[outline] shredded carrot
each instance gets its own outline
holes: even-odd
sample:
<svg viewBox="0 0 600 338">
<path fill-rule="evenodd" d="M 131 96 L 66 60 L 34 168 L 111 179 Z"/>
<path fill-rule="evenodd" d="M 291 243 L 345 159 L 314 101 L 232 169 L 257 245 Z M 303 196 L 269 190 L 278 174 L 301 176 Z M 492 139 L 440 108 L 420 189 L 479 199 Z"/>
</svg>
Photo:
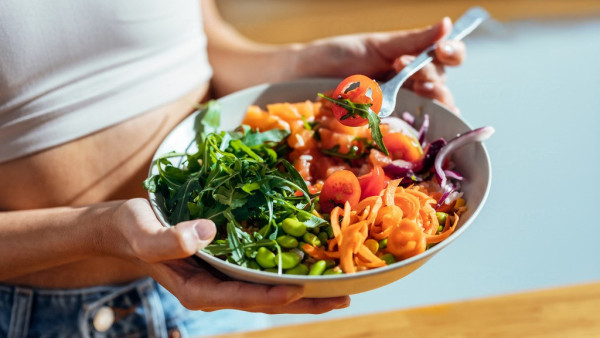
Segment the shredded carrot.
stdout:
<svg viewBox="0 0 600 338">
<path fill-rule="evenodd" d="M 454 215 L 454 221 L 452 225 L 453 226 L 448 226 L 450 222 L 449 218 L 447 218 L 446 223 L 446 225 L 440 234 L 434 235 L 427 235 L 425 236 L 427 244 L 438 243 L 449 237 L 454 231 L 459 220 L 459 216 L 455 214 Z"/>
</svg>

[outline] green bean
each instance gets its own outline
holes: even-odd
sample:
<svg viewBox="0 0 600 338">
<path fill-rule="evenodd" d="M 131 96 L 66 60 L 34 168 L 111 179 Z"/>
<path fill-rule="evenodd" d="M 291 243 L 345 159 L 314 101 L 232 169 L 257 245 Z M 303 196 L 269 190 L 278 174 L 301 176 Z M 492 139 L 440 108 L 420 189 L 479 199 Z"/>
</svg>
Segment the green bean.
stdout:
<svg viewBox="0 0 600 338">
<path fill-rule="evenodd" d="M 307 232 L 306 232 L 303 237 L 303 240 L 308 243 L 316 247 L 321 246 L 321 242 L 317 236 L 311 233 Z"/>
<path fill-rule="evenodd" d="M 319 260 L 312 265 L 309 272 L 309 275 L 322 275 L 326 269 L 326 264 L 327 264 L 325 260 Z"/>
<path fill-rule="evenodd" d="M 383 255 L 380 258 L 386 262 L 386 265 L 389 265 L 396 262 L 395 256 L 392 254 L 388 253 Z"/>
<path fill-rule="evenodd" d="M 333 268 L 335 265 L 335 261 L 330 259 L 326 260 L 325 259 L 326 264 L 326 268 Z"/>
<path fill-rule="evenodd" d="M 282 252 L 281 255 L 277 254 L 274 259 L 276 264 L 279 265 L 280 261 L 280 257 L 281 259 L 281 268 L 284 269 L 290 269 L 294 267 L 298 264 L 300 260 L 300 256 L 297 254 L 293 252 Z"/>
<path fill-rule="evenodd" d="M 276 258 L 275 254 L 266 248 L 261 246 L 258 250 L 256 257 L 256 261 L 261 267 L 266 268 L 272 268 L 276 266 L 276 262 L 275 258 Z"/>
<path fill-rule="evenodd" d="M 288 234 L 293 236 L 295 237 L 299 237 L 303 236 L 306 232 L 306 225 L 303 223 L 294 218 L 287 218 L 283 220 L 282 225 L 283 230 Z"/>
<path fill-rule="evenodd" d="M 281 235 L 283 236 L 279 236 L 276 240 L 281 247 L 290 249 L 293 248 L 297 248 L 298 246 L 298 240 L 295 238 L 291 236 L 287 235 Z"/>
<path fill-rule="evenodd" d="M 302 275 L 307 275 L 309 272 L 309 268 L 304 264 L 298 264 L 298 265 L 290 269 L 285 270 L 285 274 Z"/>
</svg>

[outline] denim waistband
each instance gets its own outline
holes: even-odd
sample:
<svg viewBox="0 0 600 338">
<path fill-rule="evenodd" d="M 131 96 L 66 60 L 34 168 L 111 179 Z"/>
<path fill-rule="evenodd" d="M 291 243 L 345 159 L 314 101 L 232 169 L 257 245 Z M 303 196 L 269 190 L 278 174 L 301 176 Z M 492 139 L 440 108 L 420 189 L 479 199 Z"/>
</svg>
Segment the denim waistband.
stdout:
<svg viewBox="0 0 600 338">
<path fill-rule="evenodd" d="M 0 284 L 0 337 L 37 337 L 166 337 L 170 336 L 197 337 L 243 331 L 265 329 L 271 325 L 269 315 L 231 310 L 223 310 L 211 312 L 193 311 L 185 309 L 172 294 L 150 278 L 145 278 L 125 285 L 111 286 L 98 286 L 76 289 L 42 289 Z"/>
<path fill-rule="evenodd" d="M 145 278 L 125 285 L 113 286 L 103 286 L 75 289 L 41 289 L 18 286 L 0 285 L 0 336 L 5 336 L 9 338 L 38 337 L 166 337 L 168 330 L 156 284 L 151 278 Z"/>
</svg>

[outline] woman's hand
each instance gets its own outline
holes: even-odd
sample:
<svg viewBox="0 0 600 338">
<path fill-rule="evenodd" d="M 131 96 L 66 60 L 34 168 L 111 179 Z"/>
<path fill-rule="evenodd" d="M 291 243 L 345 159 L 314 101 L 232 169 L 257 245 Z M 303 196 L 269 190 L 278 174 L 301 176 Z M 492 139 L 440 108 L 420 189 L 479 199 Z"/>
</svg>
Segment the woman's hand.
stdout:
<svg viewBox="0 0 600 338">
<path fill-rule="evenodd" d="M 439 41 L 435 53 L 436 57 L 433 63 L 429 64 L 415 74 L 405 83 L 405 87 L 414 90 L 417 94 L 437 100 L 456 111 L 451 93 L 445 84 L 445 66 L 456 66 L 461 64 L 465 57 L 465 45 L 460 41 L 442 40 L 451 31 L 452 24 L 449 18 L 445 18 L 428 28 L 402 31 L 348 35 L 324 39 L 297 46 L 293 77 L 344 77 L 354 74 L 362 74 L 383 81 L 389 79 L 414 59 L 421 51 Z"/>
<path fill-rule="evenodd" d="M 276 313 L 321 313 L 349 306 L 349 297 L 314 299 L 303 298 L 303 288 L 295 286 L 270 286 L 220 279 L 208 269 L 188 258 L 211 242 L 216 234 L 215 224 L 208 220 L 196 220 L 184 222 L 169 228 L 163 227 L 156 218 L 147 201 L 143 199 L 135 199 L 124 202 L 116 211 L 112 221 L 115 237 L 106 239 L 106 252 L 117 252 L 120 257 L 136 262 L 152 277 L 177 297 L 186 308 L 196 310 L 211 311 L 223 309 L 235 309 L 253 312 Z"/>
</svg>

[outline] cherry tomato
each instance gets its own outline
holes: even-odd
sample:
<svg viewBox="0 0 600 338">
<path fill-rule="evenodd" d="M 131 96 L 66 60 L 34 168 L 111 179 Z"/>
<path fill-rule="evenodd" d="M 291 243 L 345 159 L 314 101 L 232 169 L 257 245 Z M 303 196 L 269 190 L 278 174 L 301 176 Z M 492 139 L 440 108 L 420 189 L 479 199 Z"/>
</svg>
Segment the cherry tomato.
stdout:
<svg viewBox="0 0 600 338">
<path fill-rule="evenodd" d="M 371 108 L 376 114 L 380 111 L 382 103 L 382 93 L 378 83 L 364 75 L 352 75 L 343 80 L 334 91 L 332 97 L 336 99 L 348 99 L 354 103 L 367 104 L 372 104 Z M 368 124 L 368 120 L 359 116 L 355 116 L 342 120 L 341 118 L 349 112 L 346 109 L 337 105 L 333 105 L 332 111 L 337 120 L 343 124 L 349 126 L 360 126 Z M 356 86 L 356 88 L 350 88 Z"/>
<path fill-rule="evenodd" d="M 383 141 L 390 154 L 393 159 L 399 159 L 411 162 L 417 162 L 423 157 L 423 151 L 417 139 L 400 132 L 391 132 L 383 136 Z"/>
<path fill-rule="evenodd" d="M 328 213 L 337 206 L 343 207 L 346 201 L 349 202 L 352 207 L 356 207 L 360 199 L 361 193 L 361 188 L 358 179 L 355 174 L 347 170 L 339 170 L 330 175 L 325 181 L 321 190 L 319 201 L 321 212 Z"/>
<path fill-rule="evenodd" d="M 376 166 L 367 174 L 357 177 L 361 188 L 361 200 L 367 197 L 374 196 L 378 195 L 385 187 L 389 180 L 380 166 Z"/>
</svg>

